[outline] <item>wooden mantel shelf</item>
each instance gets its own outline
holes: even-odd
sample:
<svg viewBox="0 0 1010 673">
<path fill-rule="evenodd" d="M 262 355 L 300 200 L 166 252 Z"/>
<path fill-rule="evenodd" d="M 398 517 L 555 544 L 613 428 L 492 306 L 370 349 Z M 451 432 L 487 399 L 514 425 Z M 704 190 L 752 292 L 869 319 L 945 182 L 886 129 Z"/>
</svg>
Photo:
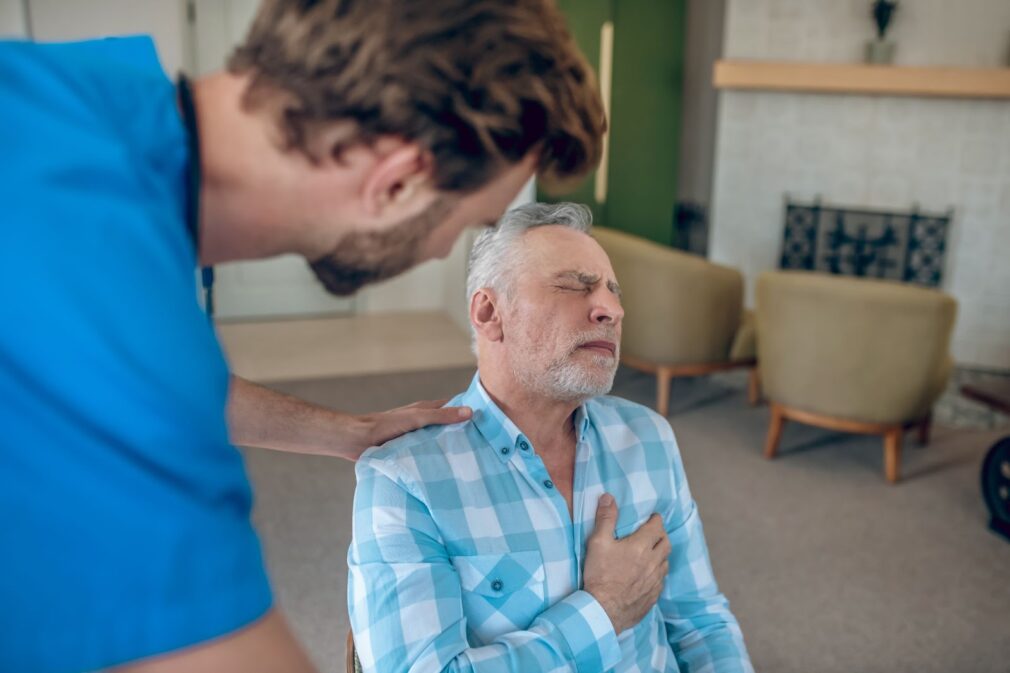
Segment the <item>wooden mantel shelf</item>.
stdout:
<svg viewBox="0 0 1010 673">
<path fill-rule="evenodd" d="M 867 94 L 910 96 L 1010 99 L 1010 68 L 974 68 L 883 66 L 878 65 L 720 60 L 715 63 L 713 83 L 717 89 L 739 89 L 820 93 Z"/>
</svg>

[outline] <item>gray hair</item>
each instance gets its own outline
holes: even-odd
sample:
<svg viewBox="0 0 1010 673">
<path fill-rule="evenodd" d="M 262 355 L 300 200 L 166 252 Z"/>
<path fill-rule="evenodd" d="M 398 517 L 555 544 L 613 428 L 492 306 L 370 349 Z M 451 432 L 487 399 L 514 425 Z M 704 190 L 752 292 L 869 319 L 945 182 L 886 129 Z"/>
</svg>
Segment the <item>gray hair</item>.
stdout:
<svg viewBox="0 0 1010 673">
<path fill-rule="evenodd" d="M 531 203 L 519 206 L 505 213 L 496 226 L 483 231 L 476 239 L 469 256 L 466 290 L 466 298 L 469 303 L 476 291 L 489 287 L 507 298 L 511 294 L 513 277 L 512 272 L 517 266 L 516 249 L 522 234 L 531 229 L 548 225 L 564 226 L 589 235 L 592 228 L 592 212 L 586 205 L 568 202 L 555 203 Z M 472 345 L 476 353 L 475 333 L 471 324 Z"/>
</svg>

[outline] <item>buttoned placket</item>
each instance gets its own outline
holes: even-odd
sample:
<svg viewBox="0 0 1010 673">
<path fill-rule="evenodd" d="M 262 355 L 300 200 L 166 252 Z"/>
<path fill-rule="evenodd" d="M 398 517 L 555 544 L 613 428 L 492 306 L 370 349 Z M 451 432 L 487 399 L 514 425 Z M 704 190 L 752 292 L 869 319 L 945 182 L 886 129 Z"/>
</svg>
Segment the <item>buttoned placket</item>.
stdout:
<svg viewBox="0 0 1010 673">
<path fill-rule="evenodd" d="M 573 484 L 573 503 L 572 510 L 573 532 L 572 546 L 575 558 L 575 586 L 581 589 L 583 585 L 583 558 L 585 534 L 583 522 L 587 519 L 584 515 L 585 503 L 585 484 L 592 455 L 591 447 L 584 437 L 585 432 L 580 432 L 577 440 Z"/>
<path fill-rule="evenodd" d="M 569 515 L 567 503 L 552 481 L 544 463 L 528 440 L 521 434 L 516 438 L 515 451 L 522 459 L 518 463 L 524 467 L 520 471 L 531 486 L 541 492 L 554 506 L 554 511 L 565 530 L 569 554 L 572 560 L 571 571 L 572 586 L 579 590 L 582 586 L 583 546 L 583 530 L 584 486 L 586 470 L 591 453 L 591 449 L 584 437 L 584 432 L 580 430 L 576 445 L 576 453 L 574 463 L 572 511 Z M 502 454 L 508 454 L 507 447 L 502 447 Z"/>
<path fill-rule="evenodd" d="M 536 453 L 535 448 L 521 432 L 517 433 L 514 440 L 507 442 L 508 432 L 494 416 L 486 416 L 488 412 L 480 407 L 490 401 L 484 396 L 475 406 L 473 421 L 504 465 L 517 471 L 532 489 L 553 505 L 553 512 L 564 533 L 571 561 L 569 581 L 572 589 L 581 589 L 582 577 L 585 498 L 583 494 L 592 452 L 590 444 L 586 439 L 587 431 L 591 425 L 584 406 L 576 414 L 577 443 L 573 481 L 573 498 L 571 515 L 564 499 L 552 481 L 544 463 Z M 548 586 L 549 593 L 554 591 Z"/>
</svg>

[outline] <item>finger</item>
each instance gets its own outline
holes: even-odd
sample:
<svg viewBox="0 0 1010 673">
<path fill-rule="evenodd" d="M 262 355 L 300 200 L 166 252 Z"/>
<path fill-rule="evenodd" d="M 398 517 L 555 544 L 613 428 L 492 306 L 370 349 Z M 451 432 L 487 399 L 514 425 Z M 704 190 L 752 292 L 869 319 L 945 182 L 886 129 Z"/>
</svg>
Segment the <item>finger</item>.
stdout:
<svg viewBox="0 0 1010 673">
<path fill-rule="evenodd" d="M 653 513 L 646 522 L 639 527 L 636 533 L 642 533 L 641 537 L 646 537 L 650 539 L 650 544 L 654 543 L 656 538 L 663 532 L 663 524 L 662 517 L 658 514 Z"/>
<path fill-rule="evenodd" d="M 617 515 L 617 511 L 615 499 L 608 493 L 604 493 L 599 497 L 596 518 L 596 523 L 593 536 L 602 535 L 612 539 L 615 534 Z"/>
<path fill-rule="evenodd" d="M 650 577 L 655 578 L 663 578 L 667 575 L 669 568 L 669 560 L 664 557 L 656 561 L 655 565 L 650 568 Z"/>
<path fill-rule="evenodd" d="M 434 409 L 444 407 L 445 405 L 451 398 L 445 398 L 437 400 L 424 400 L 416 402 L 406 406 L 405 408 L 418 409 Z"/>
<path fill-rule="evenodd" d="M 661 528 L 657 535 L 652 548 L 656 549 L 663 545 L 669 545 L 669 539 L 667 534 L 665 528 Z"/>
<path fill-rule="evenodd" d="M 649 576 L 654 583 L 664 584 L 668 573 L 669 567 L 668 561 L 664 560 L 651 569 L 651 573 Z"/>
<path fill-rule="evenodd" d="M 642 545 L 644 549 L 653 549 L 665 533 L 662 517 L 655 513 L 628 538 L 634 538 L 637 544 Z"/>
<path fill-rule="evenodd" d="M 472 414 L 472 410 L 468 407 L 444 407 L 432 409 L 415 409 L 411 417 L 411 426 L 408 431 L 430 425 L 440 425 L 457 423 L 469 419 Z"/>
<path fill-rule="evenodd" d="M 658 596 L 662 591 L 665 585 L 669 567 L 668 562 L 664 561 L 657 570 L 656 579 L 654 590 Z"/>
</svg>

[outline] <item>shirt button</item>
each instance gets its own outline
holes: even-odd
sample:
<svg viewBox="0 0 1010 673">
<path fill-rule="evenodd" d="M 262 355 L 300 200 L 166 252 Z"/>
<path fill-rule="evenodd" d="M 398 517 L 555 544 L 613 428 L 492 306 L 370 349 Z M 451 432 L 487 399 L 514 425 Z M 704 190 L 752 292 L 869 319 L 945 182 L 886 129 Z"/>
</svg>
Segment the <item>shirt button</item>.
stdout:
<svg viewBox="0 0 1010 673">
<path fill-rule="evenodd" d="M 519 446 L 521 450 L 525 451 L 529 449 L 529 444 L 525 441 L 521 441 L 519 445 Z"/>
<path fill-rule="evenodd" d="M 491 584 L 492 589 L 497 592 L 502 590 L 503 586 L 503 582 L 499 579 L 495 579 Z"/>
<path fill-rule="evenodd" d="M 507 455 L 509 452 L 509 448 L 507 447 L 503 447 L 500 449 L 500 453 L 503 455 Z"/>
<path fill-rule="evenodd" d="M 550 489 L 554 488 L 554 486 L 553 482 L 549 479 L 543 481 L 544 486 L 548 489 Z"/>
</svg>

